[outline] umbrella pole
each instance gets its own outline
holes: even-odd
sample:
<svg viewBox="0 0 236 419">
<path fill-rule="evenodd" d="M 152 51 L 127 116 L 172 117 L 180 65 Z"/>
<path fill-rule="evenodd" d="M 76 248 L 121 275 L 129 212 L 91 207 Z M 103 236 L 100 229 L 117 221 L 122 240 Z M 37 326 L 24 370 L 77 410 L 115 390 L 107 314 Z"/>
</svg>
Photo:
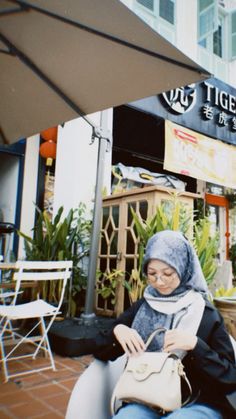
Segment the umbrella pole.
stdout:
<svg viewBox="0 0 236 419">
<path fill-rule="evenodd" d="M 89 262 L 87 286 L 86 290 L 85 311 L 81 316 L 83 324 L 92 324 L 97 316 L 93 313 L 94 304 L 94 296 L 96 280 L 96 276 L 98 252 L 100 236 L 102 205 L 102 193 L 104 173 L 105 163 L 105 154 L 106 154 L 111 135 L 107 130 L 107 121 L 108 115 L 106 111 L 101 111 L 100 128 L 94 134 L 99 140 L 97 164 L 96 182 L 93 215 L 93 221 Z"/>
</svg>

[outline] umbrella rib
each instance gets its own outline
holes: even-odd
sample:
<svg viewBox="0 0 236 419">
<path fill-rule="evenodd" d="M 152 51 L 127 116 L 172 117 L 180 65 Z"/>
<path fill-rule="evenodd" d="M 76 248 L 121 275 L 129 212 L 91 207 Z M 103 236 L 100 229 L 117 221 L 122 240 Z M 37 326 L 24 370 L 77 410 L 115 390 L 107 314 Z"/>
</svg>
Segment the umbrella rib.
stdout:
<svg viewBox="0 0 236 419">
<path fill-rule="evenodd" d="M 0 53 L 13 56 L 15 55 L 10 51 L 8 51 L 1 49 L 0 49 Z"/>
<path fill-rule="evenodd" d="M 89 124 L 96 133 L 96 128 L 94 125 L 81 109 L 74 102 L 47 76 L 43 72 L 43 71 L 38 68 L 28 56 L 21 51 L 13 44 L 0 32 L 0 39 L 9 49 L 10 54 L 17 57 L 41 79 L 59 96 L 79 115 Z"/>
<path fill-rule="evenodd" d="M 72 26 L 74 26 L 86 31 L 120 44 L 132 49 L 134 49 L 145 54 L 152 56 L 156 58 L 173 64 L 177 66 L 185 68 L 201 74 L 209 74 L 203 69 L 200 70 L 189 64 L 183 63 L 179 61 L 175 60 L 171 58 L 147 49 L 138 45 L 131 43 L 125 40 L 86 25 L 78 21 L 74 21 L 63 16 L 57 14 L 45 9 L 27 2 L 20 0 L 10 0 L 10 1 L 22 6 L 25 8 L 31 9 L 55 19 L 59 20 Z"/>
<path fill-rule="evenodd" d="M 9 14 L 19 13 L 26 10 L 27 9 L 23 6 L 17 9 L 6 9 L 2 11 L 0 11 L 0 17 L 3 16 L 5 16 Z"/>
</svg>

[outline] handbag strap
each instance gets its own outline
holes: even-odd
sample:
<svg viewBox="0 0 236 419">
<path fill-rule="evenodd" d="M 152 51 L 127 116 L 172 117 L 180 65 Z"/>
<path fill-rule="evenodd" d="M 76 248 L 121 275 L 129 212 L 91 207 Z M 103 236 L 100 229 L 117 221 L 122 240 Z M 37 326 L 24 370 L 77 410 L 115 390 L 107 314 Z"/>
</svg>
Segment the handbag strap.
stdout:
<svg viewBox="0 0 236 419">
<path fill-rule="evenodd" d="M 164 327 L 160 327 L 156 329 L 155 329 L 148 338 L 146 342 L 146 350 L 150 344 L 155 336 L 157 334 L 162 332 L 166 332 L 168 330 Z"/>
<path fill-rule="evenodd" d="M 192 396 L 192 388 L 190 383 L 184 370 L 184 367 L 180 359 L 179 358 L 178 365 L 178 372 L 181 378 L 186 382 L 189 392 L 189 394 L 184 402 L 182 402 L 182 406 L 185 406 L 190 400 Z"/>
</svg>

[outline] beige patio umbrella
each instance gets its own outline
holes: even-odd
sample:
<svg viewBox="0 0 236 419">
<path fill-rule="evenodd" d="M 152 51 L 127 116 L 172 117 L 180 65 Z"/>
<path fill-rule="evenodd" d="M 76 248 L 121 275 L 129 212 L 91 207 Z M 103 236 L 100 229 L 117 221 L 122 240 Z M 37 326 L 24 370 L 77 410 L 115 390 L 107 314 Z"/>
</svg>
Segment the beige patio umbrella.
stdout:
<svg viewBox="0 0 236 419">
<path fill-rule="evenodd" d="M 119 105 L 207 78 L 209 74 L 150 28 L 118 0 L 25 0 L 1 0 L 0 5 L 0 127 L 5 143 L 12 143 L 23 137 L 27 137 L 49 127 L 54 126 L 75 118 L 80 114 L 87 114 Z"/>
<path fill-rule="evenodd" d="M 181 86 L 202 80 L 210 76 L 207 72 L 149 27 L 118 0 L 1 0 L 0 5 L 0 131 L 2 139 L 6 144 L 14 142 L 23 137 L 28 137 L 49 127 L 58 125 L 77 117 L 133 101 Z M 100 221 L 102 172 L 103 158 L 105 149 L 103 143 L 99 151 L 95 200 L 91 254 L 86 311 L 89 315 L 92 309 Z M 107 135 L 93 127 L 93 134 L 101 139 Z"/>
</svg>

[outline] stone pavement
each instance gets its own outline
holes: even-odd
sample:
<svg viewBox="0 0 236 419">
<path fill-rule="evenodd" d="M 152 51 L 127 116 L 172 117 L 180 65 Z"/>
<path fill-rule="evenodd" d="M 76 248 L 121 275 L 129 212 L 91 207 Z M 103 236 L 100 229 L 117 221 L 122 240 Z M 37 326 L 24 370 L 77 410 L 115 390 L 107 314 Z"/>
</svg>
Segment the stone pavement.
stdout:
<svg viewBox="0 0 236 419">
<path fill-rule="evenodd" d="M 90 355 L 86 355 L 75 358 L 70 358 L 62 357 L 58 355 L 54 355 L 57 371 L 49 370 L 40 372 L 13 379 L 7 383 L 3 383 L 3 379 L 0 375 L 0 419 L 54 419 L 65 418 L 65 414 L 69 398 L 74 385 L 77 379 L 94 358 Z M 25 362 L 32 362 L 27 360 L 12 361 L 12 367 L 18 371 L 23 368 Z M 43 358 L 37 358 L 33 363 L 38 365 L 42 362 Z"/>
</svg>

